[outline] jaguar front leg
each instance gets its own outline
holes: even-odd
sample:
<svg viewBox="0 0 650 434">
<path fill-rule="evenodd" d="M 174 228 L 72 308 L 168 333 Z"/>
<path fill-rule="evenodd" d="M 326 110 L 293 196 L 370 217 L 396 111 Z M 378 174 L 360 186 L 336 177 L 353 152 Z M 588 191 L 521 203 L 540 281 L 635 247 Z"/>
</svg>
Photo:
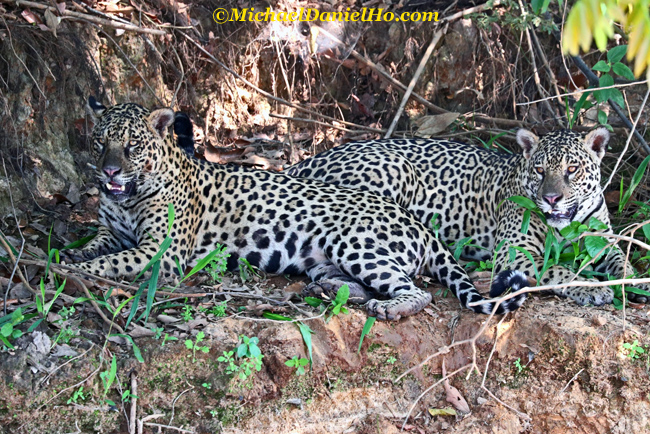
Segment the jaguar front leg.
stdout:
<svg viewBox="0 0 650 434">
<path fill-rule="evenodd" d="M 98 257 L 118 252 L 134 246 L 128 244 L 113 233 L 110 229 L 105 226 L 101 225 L 98 229 L 97 235 L 82 248 L 63 250 L 60 252 L 61 260 L 70 263 L 89 261 Z"/>
<path fill-rule="evenodd" d="M 160 245 L 151 238 L 142 241 L 137 247 L 119 252 L 97 257 L 89 261 L 73 264 L 72 266 L 97 276 L 108 278 L 116 278 L 120 277 L 133 278 L 140 274 L 151 260 L 160 250 Z M 172 277 L 178 274 L 178 265 L 182 271 L 186 264 L 186 259 L 175 254 L 172 246 L 168 250 L 164 252 L 160 259 L 161 263 L 160 271 L 163 276 L 168 276 Z"/>
<path fill-rule="evenodd" d="M 626 265 L 625 255 L 621 249 L 617 246 L 613 246 L 606 256 L 600 261 L 597 264 L 594 268 L 595 271 L 613 276 L 620 279 L 628 278 L 636 274 L 636 270 L 632 266 L 628 260 Z M 628 300 L 639 303 L 648 303 L 650 300 L 649 296 L 627 292 L 625 293 Z M 650 285 L 644 284 L 632 285 L 646 291 L 650 291 Z"/>
</svg>

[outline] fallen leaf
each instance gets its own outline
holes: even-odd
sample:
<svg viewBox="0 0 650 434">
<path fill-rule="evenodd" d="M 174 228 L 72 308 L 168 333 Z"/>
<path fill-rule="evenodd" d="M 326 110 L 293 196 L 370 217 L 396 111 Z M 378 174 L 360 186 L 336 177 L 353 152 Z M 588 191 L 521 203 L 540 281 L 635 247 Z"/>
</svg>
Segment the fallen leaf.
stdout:
<svg viewBox="0 0 650 434">
<path fill-rule="evenodd" d="M 417 136 L 422 137 L 430 137 L 443 131 L 459 117 L 460 113 L 451 112 L 438 115 L 425 116 L 415 121 L 416 126 L 418 126 Z"/>
<path fill-rule="evenodd" d="M 452 408 L 436 409 L 431 409 L 431 408 L 427 411 L 433 416 L 456 416 L 457 414 L 456 410 Z"/>
</svg>

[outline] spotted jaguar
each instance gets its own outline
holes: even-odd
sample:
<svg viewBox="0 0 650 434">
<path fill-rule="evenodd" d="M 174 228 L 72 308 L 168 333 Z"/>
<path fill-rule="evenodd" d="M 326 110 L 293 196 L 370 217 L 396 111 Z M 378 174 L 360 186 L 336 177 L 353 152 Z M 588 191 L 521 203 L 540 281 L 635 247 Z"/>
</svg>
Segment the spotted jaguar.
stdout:
<svg viewBox="0 0 650 434">
<path fill-rule="evenodd" d="M 218 243 L 227 246 L 229 271 L 238 269 L 240 258 L 268 273 L 294 274 L 305 273 L 314 281 L 306 287 L 304 294 L 333 297 L 342 285 L 348 284 L 351 302 L 364 303 L 368 314 L 383 320 L 395 320 L 421 311 L 432 299 L 430 294 L 414 285 L 412 278 L 417 274 L 434 277 L 451 290 L 464 305 L 482 299 L 464 270 L 432 232 L 389 198 L 321 182 L 232 165 L 220 165 L 192 158 L 167 134 L 176 117 L 171 109 L 148 110 L 131 102 L 106 108 L 91 97 L 89 103 L 96 119 L 92 140 L 100 188 L 99 229 L 97 236 L 82 249 L 66 251 L 65 258 L 84 271 L 106 277 L 130 277 L 140 274 L 160 249 L 160 245 L 168 235 L 173 241 L 162 256 L 160 269 L 164 276 L 172 276 L 209 254 Z M 498 306 L 498 314 L 513 310 L 523 303 L 526 294 L 520 294 L 507 304 Z M 507 283 L 515 290 L 528 283 L 522 274 L 512 273 Z M 175 219 L 168 229 L 168 205 L 173 204 Z M 490 314 L 493 304 L 472 308 L 477 312 Z M 186 119 L 177 119 L 181 132 Z"/>
<path fill-rule="evenodd" d="M 531 199 L 543 213 L 549 226 L 557 231 L 576 221 L 588 223 L 593 216 L 607 226 L 606 233 L 612 233 L 608 212 L 600 184 L 600 167 L 610 136 L 606 128 L 597 128 L 584 138 L 576 132 L 565 130 L 551 132 L 540 138 L 524 128 L 517 132 L 517 141 L 524 153 L 510 155 L 454 141 L 426 139 L 390 139 L 348 143 L 317 155 L 290 168 L 287 173 L 293 176 L 319 180 L 330 184 L 378 193 L 394 200 L 424 224 L 431 226 L 434 215 L 438 214 L 440 239 L 450 244 L 470 237 L 474 241 L 462 251 L 463 257 L 472 260 L 488 261 L 495 255 L 494 268 L 496 273 L 509 269 L 522 271 L 528 276 L 535 276 L 534 269 L 541 270 L 544 261 L 547 227 L 537 215 L 532 214 L 526 234 L 521 231 L 525 210 L 506 198 L 521 196 Z M 600 305 L 613 302 L 614 292 L 607 286 L 558 288 L 555 293 L 569 297 L 582 305 Z M 596 271 L 621 278 L 634 274 L 634 269 L 625 260 L 620 248 L 614 248 L 594 267 Z M 552 266 L 537 284 L 550 285 L 565 283 L 575 278 L 573 272 L 561 266 Z M 521 251 L 507 248 L 515 245 L 529 252 L 534 260 L 534 264 Z M 642 295 L 628 294 L 630 299 L 644 302 L 649 299 Z M 493 285 L 492 296 L 496 296 L 504 285 Z M 495 252 L 502 241 L 508 243 Z M 511 263 L 511 253 L 516 251 L 516 256 Z"/>
</svg>

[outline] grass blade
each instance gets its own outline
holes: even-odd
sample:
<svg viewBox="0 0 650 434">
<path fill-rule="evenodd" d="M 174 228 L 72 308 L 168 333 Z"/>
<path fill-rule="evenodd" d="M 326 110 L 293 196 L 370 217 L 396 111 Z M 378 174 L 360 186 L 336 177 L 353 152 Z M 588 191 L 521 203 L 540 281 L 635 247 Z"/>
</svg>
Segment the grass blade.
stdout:
<svg viewBox="0 0 650 434">
<path fill-rule="evenodd" d="M 364 338 L 370 331 L 376 320 L 376 317 L 368 317 L 365 323 L 361 333 L 358 350 L 358 354 L 360 352 Z"/>
</svg>

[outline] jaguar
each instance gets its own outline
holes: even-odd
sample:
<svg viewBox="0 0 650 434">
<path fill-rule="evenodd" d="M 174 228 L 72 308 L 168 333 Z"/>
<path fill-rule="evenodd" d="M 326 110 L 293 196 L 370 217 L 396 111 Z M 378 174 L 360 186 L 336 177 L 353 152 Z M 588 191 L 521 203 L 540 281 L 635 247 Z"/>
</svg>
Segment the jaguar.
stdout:
<svg viewBox="0 0 650 434">
<path fill-rule="evenodd" d="M 507 154 L 459 142 L 437 139 L 385 139 L 346 143 L 292 166 L 286 173 L 298 177 L 319 180 L 330 184 L 377 193 L 394 200 L 424 224 L 430 225 L 435 215 L 441 240 L 449 244 L 468 239 L 474 241 L 461 250 L 465 259 L 485 261 L 494 259 L 494 270 L 497 275 L 504 270 L 518 270 L 531 277 L 535 276 L 535 269 L 541 270 L 544 262 L 546 234 L 549 226 L 554 233 L 575 221 L 587 224 L 593 216 L 606 226 L 606 233 L 613 233 L 601 186 L 600 164 L 605 154 L 610 135 L 607 129 L 600 127 L 583 137 L 577 132 L 566 130 L 553 131 L 540 138 L 527 129 L 520 129 L 515 137 L 523 153 Z M 607 286 L 589 287 L 556 288 L 555 294 L 569 297 L 582 305 L 600 305 L 612 303 L 614 291 Z M 614 247 L 593 269 L 598 272 L 621 278 L 635 273 L 618 247 Z M 539 285 L 555 285 L 571 281 L 576 276 L 571 270 L 554 264 L 540 279 Z M 532 200 L 543 213 L 546 223 L 536 214 L 531 214 L 527 231 L 521 231 L 526 211 L 508 198 L 522 196 Z M 647 296 L 629 293 L 627 298 L 641 302 L 649 301 Z M 490 295 L 494 297 L 502 291 L 503 285 L 493 285 Z M 507 246 L 517 246 L 531 254 L 533 262 L 521 251 Z M 517 253 L 513 261 L 512 252 Z"/>
<path fill-rule="evenodd" d="M 166 108 L 151 111 L 131 102 L 106 107 L 91 97 L 88 102 L 95 119 L 92 137 L 92 150 L 97 162 L 97 178 L 100 184 L 99 227 L 96 237 L 82 248 L 65 251 L 64 259 L 85 272 L 109 278 L 137 276 L 143 271 L 161 249 L 160 244 L 168 237 L 173 241 L 159 259 L 162 276 L 172 278 L 213 251 L 218 243 L 228 248 L 228 270 L 237 270 L 240 258 L 268 273 L 287 274 L 306 273 L 312 280 L 303 294 L 333 297 L 342 285 L 348 285 L 352 302 L 364 305 L 368 314 L 382 320 L 394 320 L 419 312 L 432 300 L 431 294 L 415 286 L 412 278 L 418 274 L 434 277 L 453 292 L 464 306 L 482 299 L 464 270 L 440 241 L 420 222 L 391 199 L 378 195 L 307 179 L 234 165 L 222 165 L 196 159 L 174 142 L 168 128 L 175 123 L 175 112 Z M 473 311 L 483 313 L 503 313 L 519 308 L 526 296 L 523 292 L 505 304 L 476 306 Z M 522 273 L 510 273 L 504 282 L 515 291 L 528 283 Z M 176 117 L 178 131 L 187 133 L 187 119 Z M 170 203 L 174 211 L 174 220 L 168 219 Z"/>
</svg>

